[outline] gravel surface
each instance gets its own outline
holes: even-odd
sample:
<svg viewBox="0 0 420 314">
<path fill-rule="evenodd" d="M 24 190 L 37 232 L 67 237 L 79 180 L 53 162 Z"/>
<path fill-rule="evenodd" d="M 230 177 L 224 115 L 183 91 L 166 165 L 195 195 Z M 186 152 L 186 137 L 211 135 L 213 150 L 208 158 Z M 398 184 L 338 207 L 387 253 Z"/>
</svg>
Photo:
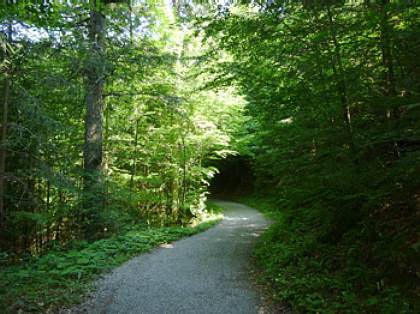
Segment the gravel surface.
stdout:
<svg viewBox="0 0 420 314">
<path fill-rule="evenodd" d="M 144 254 L 134 258 L 114 270 L 104 278 L 98 281 L 98 289 L 86 303 L 82 305 L 83 313 L 117 313 L 126 314 L 133 313 L 156 314 L 175 313 L 192 313 L 196 314 L 207 313 L 236 313 L 240 314 L 255 313 L 268 313 L 273 312 L 265 306 L 249 275 L 250 255 L 257 238 L 269 224 L 268 220 L 254 209 L 238 203 L 219 201 L 214 202 L 220 206 L 226 209 L 224 220 L 216 226 L 202 233 L 160 247 L 149 254 Z"/>
</svg>

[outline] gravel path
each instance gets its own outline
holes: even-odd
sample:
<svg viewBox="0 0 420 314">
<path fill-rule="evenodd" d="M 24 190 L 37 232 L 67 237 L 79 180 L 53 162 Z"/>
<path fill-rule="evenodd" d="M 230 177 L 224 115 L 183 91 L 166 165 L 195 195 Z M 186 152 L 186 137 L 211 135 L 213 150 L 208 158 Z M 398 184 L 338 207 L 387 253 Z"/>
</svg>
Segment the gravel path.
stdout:
<svg viewBox="0 0 420 314">
<path fill-rule="evenodd" d="M 250 255 L 257 238 L 269 224 L 265 217 L 252 208 L 237 203 L 221 201 L 214 201 L 220 206 L 226 209 L 224 220 L 217 226 L 197 235 L 177 241 L 159 248 L 148 254 L 144 254 L 134 258 L 114 270 L 98 282 L 99 289 L 82 307 L 86 313 L 118 313 L 123 314 L 136 313 L 153 314 L 178 313 L 182 314 L 227 313 L 268 313 L 261 303 L 261 298 L 248 276 L 248 269 L 250 261 Z"/>
</svg>

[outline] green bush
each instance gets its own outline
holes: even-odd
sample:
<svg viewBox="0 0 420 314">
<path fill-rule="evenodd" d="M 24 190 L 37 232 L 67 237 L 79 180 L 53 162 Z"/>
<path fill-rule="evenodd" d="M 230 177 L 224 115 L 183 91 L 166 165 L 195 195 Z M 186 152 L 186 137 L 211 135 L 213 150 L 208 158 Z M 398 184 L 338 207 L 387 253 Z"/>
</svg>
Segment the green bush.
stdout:
<svg viewBox="0 0 420 314">
<path fill-rule="evenodd" d="M 260 209 L 277 221 L 263 234 L 254 251 L 257 261 L 265 268 L 266 280 L 273 283 L 273 299 L 288 303 L 299 312 L 306 313 L 418 313 L 420 309 L 418 302 L 417 277 L 401 277 L 407 268 L 416 266 L 416 251 L 400 242 L 404 236 L 369 238 L 372 226 L 365 220 L 344 233 L 340 241 L 334 244 L 321 241 L 317 235 L 328 226 L 308 225 L 302 217 L 304 210 L 280 209 L 272 200 L 248 199 L 243 202 Z M 396 264 L 390 265 L 393 255 L 396 259 Z M 398 276 L 392 275 L 399 272 Z"/>
</svg>

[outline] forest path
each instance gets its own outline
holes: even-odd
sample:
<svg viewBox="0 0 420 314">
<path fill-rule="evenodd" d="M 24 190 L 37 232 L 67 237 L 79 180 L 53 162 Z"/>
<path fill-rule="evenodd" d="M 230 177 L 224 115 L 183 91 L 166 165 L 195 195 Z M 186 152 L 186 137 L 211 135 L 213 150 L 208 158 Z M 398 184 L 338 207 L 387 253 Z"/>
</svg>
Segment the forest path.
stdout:
<svg viewBox="0 0 420 314">
<path fill-rule="evenodd" d="M 221 201 L 213 201 L 226 210 L 224 214 L 225 218 L 220 224 L 202 233 L 163 246 L 148 254 L 144 254 L 134 258 L 114 270 L 104 278 L 98 281 L 98 291 L 82 306 L 85 313 L 119 313 L 123 314 L 134 313 L 138 314 L 165 313 L 199 314 L 210 313 L 236 313 L 240 314 L 255 313 L 267 313 L 271 312 L 261 303 L 261 298 L 249 276 L 249 266 L 252 249 L 258 237 L 270 223 L 265 217 L 254 209 L 238 203 Z"/>
</svg>

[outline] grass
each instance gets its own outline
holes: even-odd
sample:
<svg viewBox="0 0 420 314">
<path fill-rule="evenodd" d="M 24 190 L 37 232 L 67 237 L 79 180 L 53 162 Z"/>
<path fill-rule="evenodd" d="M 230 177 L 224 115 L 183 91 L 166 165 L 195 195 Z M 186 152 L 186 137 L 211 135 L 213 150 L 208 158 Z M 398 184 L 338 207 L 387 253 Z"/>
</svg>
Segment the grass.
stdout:
<svg viewBox="0 0 420 314">
<path fill-rule="evenodd" d="M 93 287 L 93 282 L 99 276 L 135 256 L 150 251 L 156 247 L 205 230 L 220 222 L 222 217 L 221 209 L 209 202 L 207 213 L 194 222 L 194 226 L 186 227 L 173 226 L 167 227 L 154 227 L 134 226 L 131 230 L 124 234 L 109 238 L 100 240 L 90 244 L 85 241 L 73 241 L 71 250 L 60 247 L 53 248 L 46 256 L 35 258 L 30 262 L 10 266 L 0 269 L 0 313 L 22 313 L 31 312 L 54 313 L 63 308 L 70 308 L 73 304 L 82 302 L 87 291 Z"/>
</svg>

